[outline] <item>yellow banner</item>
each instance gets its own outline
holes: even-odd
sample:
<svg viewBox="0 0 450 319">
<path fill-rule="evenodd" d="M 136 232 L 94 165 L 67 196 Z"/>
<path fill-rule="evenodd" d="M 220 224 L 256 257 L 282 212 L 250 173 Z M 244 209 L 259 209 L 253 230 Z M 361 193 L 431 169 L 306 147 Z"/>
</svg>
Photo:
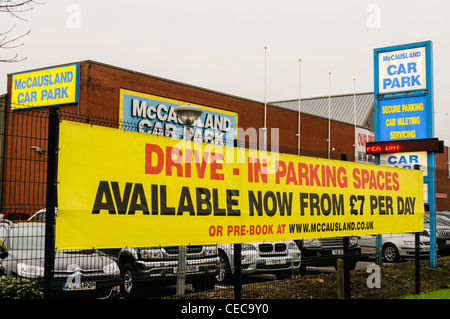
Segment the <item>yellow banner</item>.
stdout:
<svg viewBox="0 0 450 319">
<path fill-rule="evenodd" d="M 266 152 L 179 140 L 140 133 L 63 121 L 60 126 L 60 144 L 58 178 L 58 216 L 56 222 L 56 245 L 57 249 L 114 248 L 144 246 L 205 244 L 264 241 L 423 231 L 423 172 L 411 170 Z"/>
<path fill-rule="evenodd" d="M 11 109 L 18 109 L 34 107 L 38 107 L 61 104 L 74 103 L 78 102 L 78 90 L 79 72 L 78 65 L 69 65 L 61 67 L 51 68 L 37 71 L 21 73 L 12 75 L 11 94 Z"/>
</svg>

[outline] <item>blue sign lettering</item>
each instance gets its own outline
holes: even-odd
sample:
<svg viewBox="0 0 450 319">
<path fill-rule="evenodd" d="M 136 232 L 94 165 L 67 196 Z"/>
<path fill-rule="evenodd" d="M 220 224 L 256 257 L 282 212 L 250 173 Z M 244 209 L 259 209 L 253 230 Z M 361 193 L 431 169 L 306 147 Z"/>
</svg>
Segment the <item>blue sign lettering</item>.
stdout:
<svg viewBox="0 0 450 319">
<path fill-rule="evenodd" d="M 141 93 L 128 91 L 124 90 L 121 94 L 122 104 L 122 128 L 126 130 L 131 130 L 139 132 L 176 138 L 186 138 L 202 142 L 223 145 L 233 146 L 237 127 L 237 114 L 230 112 L 222 112 L 221 110 L 208 107 L 204 107 L 204 112 L 190 129 L 190 133 L 186 131 L 186 127 L 178 122 L 178 118 L 175 112 L 175 107 L 185 104 L 187 104 L 181 101 L 165 99 L 164 98 Z"/>
</svg>

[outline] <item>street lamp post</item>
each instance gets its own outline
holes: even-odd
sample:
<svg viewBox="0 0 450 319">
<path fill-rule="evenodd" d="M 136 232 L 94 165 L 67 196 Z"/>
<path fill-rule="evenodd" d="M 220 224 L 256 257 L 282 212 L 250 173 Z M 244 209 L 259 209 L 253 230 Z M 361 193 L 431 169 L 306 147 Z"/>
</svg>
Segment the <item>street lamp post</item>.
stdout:
<svg viewBox="0 0 450 319">
<path fill-rule="evenodd" d="M 177 115 L 179 123 L 185 125 L 188 131 L 190 131 L 190 128 L 196 120 L 200 117 L 203 112 L 201 108 L 187 104 L 189 105 L 185 105 L 176 107 L 174 111 Z M 187 251 L 187 247 L 184 245 L 180 245 L 178 250 L 177 285 L 176 289 L 179 296 L 184 295 L 185 291 L 186 284 L 186 269 Z"/>
</svg>

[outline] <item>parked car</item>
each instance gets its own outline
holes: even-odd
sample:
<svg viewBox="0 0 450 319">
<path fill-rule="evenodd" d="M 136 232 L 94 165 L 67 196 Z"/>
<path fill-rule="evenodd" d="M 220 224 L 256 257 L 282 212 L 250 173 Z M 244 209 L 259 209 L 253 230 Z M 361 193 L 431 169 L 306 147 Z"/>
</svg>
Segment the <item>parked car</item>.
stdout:
<svg viewBox="0 0 450 319">
<path fill-rule="evenodd" d="M 441 223 L 442 225 L 449 226 L 450 228 L 450 212 L 446 211 L 437 211 L 436 213 L 437 219 L 437 223 Z"/>
<path fill-rule="evenodd" d="M 42 208 L 44 209 L 41 209 L 35 213 L 30 217 L 27 219 L 30 221 L 41 222 L 45 222 L 46 218 L 46 208 Z M 55 208 L 55 214 L 57 217 L 57 208 Z"/>
<path fill-rule="evenodd" d="M 146 286 L 158 283 L 172 284 L 176 283 L 178 266 L 178 246 L 169 246 L 165 247 L 153 247 L 125 248 L 118 250 L 104 250 L 106 253 L 114 255 L 118 263 L 123 279 L 121 288 L 121 292 L 124 297 L 130 298 L 139 296 Z M 218 273 L 219 269 L 219 263 L 218 250 L 216 245 L 194 245 L 187 246 L 186 275 L 186 283 L 192 283 L 195 290 L 204 290 L 213 289 L 215 285 L 215 277 Z"/>
<path fill-rule="evenodd" d="M 30 221 L 45 222 L 46 213 L 46 209 L 44 208 L 42 209 L 41 209 L 35 213 L 30 217 L 27 219 Z"/>
<path fill-rule="evenodd" d="M 23 212 L 5 212 L 1 214 L 0 221 L 4 220 L 17 221 L 21 221 L 26 220 L 31 216 L 27 213 Z"/>
<path fill-rule="evenodd" d="M 98 251 L 55 251 L 53 291 L 55 297 L 69 298 L 80 297 L 87 298 L 92 297 L 99 298 L 118 297 L 120 293 L 120 271 L 115 261 Z M 26 222 L 16 223 L 4 221 L 0 223 L 0 275 L 14 275 L 43 283 L 44 271 L 45 241 L 45 223 Z"/>
<path fill-rule="evenodd" d="M 398 262 L 402 258 L 411 257 L 415 257 L 415 235 L 411 233 L 401 233 L 397 234 L 382 234 L 382 258 L 387 262 Z M 363 255 L 372 257 L 376 255 L 376 235 L 365 235 L 357 237 Z M 430 252 L 430 237 L 421 235 L 420 238 L 420 256 L 429 256 Z"/>
<path fill-rule="evenodd" d="M 450 255 L 450 225 L 448 224 L 450 220 L 444 213 L 436 212 L 436 237 L 437 253 L 442 256 Z M 429 212 L 426 212 L 424 216 L 424 234 L 428 236 L 430 235 L 430 219 Z"/>
<path fill-rule="evenodd" d="M 300 273 L 305 273 L 307 266 L 314 266 L 318 267 L 331 266 L 336 267 L 337 263 L 337 259 L 344 259 L 344 241 L 343 237 L 334 237 L 332 238 L 320 238 L 296 240 L 296 242 L 302 253 L 302 265 L 300 269 Z M 361 249 L 358 245 L 357 237 L 353 236 L 349 238 L 349 251 L 350 269 L 354 269 L 361 256 Z"/>
<path fill-rule="evenodd" d="M 241 247 L 241 266 L 243 275 L 258 274 L 262 273 L 275 274 L 278 278 L 282 278 L 291 275 L 299 270 L 301 262 L 301 253 L 294 241 L 277 241 L 273 242 L 261 242 L 243 243 Z M 220 272 L 216 277 L 217 283 L 225 283 L 230 281 L 234 272 L 234 244 L 219 244 Z"/>
</svg>

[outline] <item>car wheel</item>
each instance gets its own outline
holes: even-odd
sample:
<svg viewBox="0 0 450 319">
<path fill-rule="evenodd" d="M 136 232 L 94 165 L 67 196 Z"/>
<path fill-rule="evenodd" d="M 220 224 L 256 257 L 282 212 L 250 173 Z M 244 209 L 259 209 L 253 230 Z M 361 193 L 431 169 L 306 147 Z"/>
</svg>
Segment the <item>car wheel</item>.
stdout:
<svg viewBox="0 0 450 319">
<path fill-rule="evenodd" d="M 225 252 L 221 251 L 219 254 L 219 272 L 216 276 L 216 280 L 218 284 L 228 283 L 231 279 L 232 275 L 231 273 L 230 264 L 227 256 Z"/>
<path fill-rule="evenodd" d="M 391 244 L 388 244 L 383 247 L 383 252 L 382 250 L 384 260 L 388 262 L 398 262 L 400 259 L 399 253 L 397 248 L 395 245 Z"/>
<path fill-rule="evenodd" d="M 126 298 L 132 298 L 136 297 L 139 285 L 140 284 L 136 283 L 135 277 L 136 273 L 136 268 L 133 263 L 134 262 L 129 262 L 124 265 L 124 266 L 122 270 L 122 277 L 123 275 L 121 286 L 121 291 L 122 295 Z"/>
</svg>

